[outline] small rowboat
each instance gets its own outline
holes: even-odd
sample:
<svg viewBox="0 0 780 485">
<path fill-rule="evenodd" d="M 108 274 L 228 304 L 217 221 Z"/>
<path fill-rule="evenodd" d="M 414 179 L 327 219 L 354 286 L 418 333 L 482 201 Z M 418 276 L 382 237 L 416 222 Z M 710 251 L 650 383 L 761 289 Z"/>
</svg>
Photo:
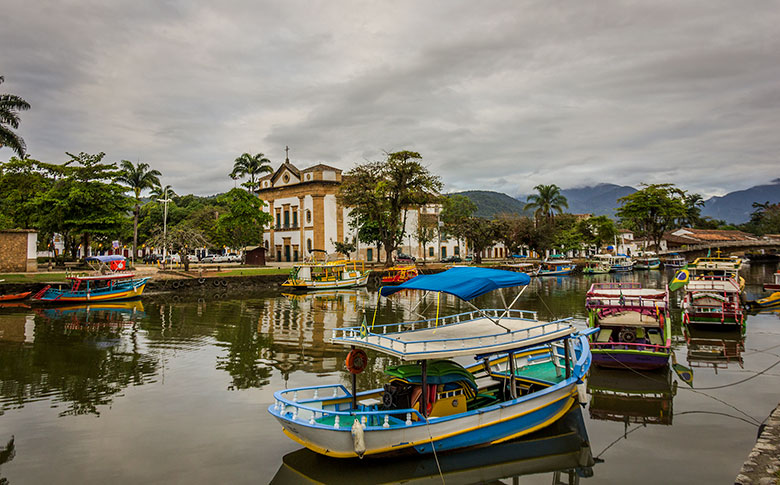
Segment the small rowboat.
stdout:
<svg viewBox="0 0 780 485">
<path fill-rule="evenodd" d="M 522 292 L 505 309 L 479 309 L 469 301 L 492 290 L 528 285 L 530 277 L 523 273 L 473 267 L 456 267 L 442 273 L 419 276 L 400 285 L 383 287 L 381 293 L 385 296 L 407 289 L 447 293 L 463 299 L 474 311 L 428 320 L 369 326 L 365 322 L 361 326 L 334 329 L 331 343 L 353 348 L 346 360 L 352 376 L 352 390 L 339 383 L 286 389 L 274 392 L 274 402 L 267 411 L 278 421 L 289 438 L 319 454 L 340 458 L 393 455 L 402 453 L 421 454 L 504 443 L 555 423 L 577 403 L 578 389 L 590 367 L 591 355 L 587 340 L 588 331 L 578 332 L 569 318 L 547 322 L 540 321 L 536 312 L 512 309 Z M 382 388 L 358 392 L 356 375 L 366 367 L 367 357 L 363 349 L 371 349 L 399 359 L 403 365 L 386 368 L 387 380 Z M 477 363 L 464 366 L 452 359 L 474 356 Z"/>
<path fill-rule="evenodd" d="M 382 284 L 399 284 L 409 280 L 419 275 L 416 265 L 411 265 L 397 265 L 386 269 L 384 274 L 381 280 Z"/>
<path fill-rule="evenodd" d="M 4 302 L 8 302 L 22 300 L 26 299 L 33 292 L 26 292 L 18 293 L 14 294 L 0 295 L 0 303 Z"/>
</svg>

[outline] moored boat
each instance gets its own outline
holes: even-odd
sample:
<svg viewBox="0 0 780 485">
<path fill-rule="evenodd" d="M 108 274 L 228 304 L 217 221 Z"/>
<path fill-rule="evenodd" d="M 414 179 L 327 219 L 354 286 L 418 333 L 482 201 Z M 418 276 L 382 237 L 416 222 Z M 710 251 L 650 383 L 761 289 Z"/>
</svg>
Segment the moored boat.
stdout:
<svg viewBox="0 0 780 485">
<path fill-rule="evenodd" d="M 412 264 L 413 265 L 396 265 L 386 269 L 381 280 L 382 284 L 400 284 L 419 275 L 416 265 Z"/>
<path fill-rule="evenodd" d="M 611 255 L 607 254 L 597 254 L 588 259 L 584 268 L 583 269 L 583 274 L 605 274 L 612 271 L 611 259 Z"/>
<path fill-rule="evenodd" d="M 702 276 L 695 279 L 691 278 L 686 287 L 686 293 L 682 303 L 683 313 L 683 323 L 687 325 L 699 325 L 729 327 L 743 327 L 745 323 L 745 316 L 740 296 L 740 284 L 732 277 Z"/>
<path fill-rule="evenodd" d="M 8 302 L 24 300 L 33 293 L 30 291 L 26 291 L 28 292 L 23 292 L 11 294 L 0 295 L 0 303 L 4 302 Z"/>
<path fill-rule="evenodd" d="M 774 278 L 773 282 L 767 283 L 764 284 L 763 287 L 765 291 L 776 290 L 780 290 L 780 271 L 779 271 L 775 273 L 774 274 Z"/>
<path fill-rule="evenodd" d="M 634 267 L 636 269 L 647 270 L 660 269 L 661 265 L 660 259 L 653 253 L 646 252 L 641 255 L 636 257 Z"/>
<path fill-rule="evenodd" d="M 92 265 L 97 274 L 91 275 L 73 275 L 65 277 L 71 285 L 67 288 L 54 288 L 49 284 L 31 298 L 35 301 L 49 303 L 53 302 L 62 303 L 129 300 L 139 298 L 142 294 L 149 277 L 136 278 L 136 274 L 122 271 L 126 268 L 126 260 L 123 256 L 116 255 L 112 256 L 99 256 L 89 257 L 84 260 Z"/>
<path fill-rule="evenodd" d="M 665 268 L 681 268 L 687 264 L 686 259 L 678 253 L 671 253 L 663 259 L 663 264 Z"/>
<path fill-rule="evenodd" d="M 347 367 L 353 374 L 351 391 L 341 384 L 319 385 L 277 391 L 269 411 L 280 423 L 288 437 L 315 452 L 332 457 L 380 456 L 401 453 L 420 454 L 502 443 L 525 435 L 554 423 L 575 404 L 578 394 L 577 386 L 590 368 L 591 355 L 585 332 L 577 332 L 569 318 L 542 323 L 535 312 L 511 309 L 521 294 L 504 309 L 478 309 L 469 300 L 496 289 L 523 286 L 529 284 L 530 277 L 523 273 L 471 267 L 457 267 L 442 273 L 419 276 L 398 286 L 383 287 L 381 293 L 386 297 L 405 288 L 451 294 L 473 307 L 474 311 L 421 321 L 354 327 L 334 329 L 331 343 L 353 348 L 347 358 Z M 357 392 L 356 375 L 367 365 L 365 347 L 397 358 L 406 364 L 387 369 L 388 380 L 383 388 Z M 478 362 L 465 368 L 452 359 L 473 355 Z"/>
<path fill-rule="evenodd" d="M 738 285 L 740 293 L 744 289 L 745 281 L 739 274 L 742 264 L 742 260 L 736 257 L 722 258 L 724 257 L 702 257 L 694 260 L 694 262 L 689 264 L 687 268 L 691 280 L 724 280 L 731 279 L 735 281 Z"/>
<path fill-rule="evenodd" d="M 635 262 L 628 256 L 624 254 L 618 254 L 612 255 L 611 261 L 611 265 L 612 271 L 617 272 L 628 272 L 633 270 Z"/>
<path fill-rule="evenodd" d="M 669 319 L 669 289 L 642 288 L 641 283 L 594 283 L 586 294 L 586 306 L 589 316 L 589 326 L 599 331 L 589 337 L 594 364 L 603 367 L 639 369 L 656 369 L 667 365 L 671 351 L 671 323 Z"/>
<path fill-rule="evenodd" d="M 562 257 L 551 256 L 542 262 L 535 274 L 537 276 L 559 276 L 572 274 L 576 268 L 576 265 L 570 260 L 563 259 Z"/>
<path fill-rule="evenodd" d="M 304 263 L 294 265 L 287 280 L 281 286 L 300 290 L 348 288 L 366 286 L 371 272 L 366 270 L 364 261 L 356 260 L 341 260 L 332 262 L 316 263 Z"/>
</svg>

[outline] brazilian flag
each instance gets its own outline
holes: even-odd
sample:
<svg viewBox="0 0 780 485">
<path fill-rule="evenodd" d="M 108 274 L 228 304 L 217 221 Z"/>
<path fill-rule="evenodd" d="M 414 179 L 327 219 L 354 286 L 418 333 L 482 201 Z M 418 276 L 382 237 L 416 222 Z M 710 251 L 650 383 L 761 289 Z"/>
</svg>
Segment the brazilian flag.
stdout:
<svg viewBox="0 0 780 485">
<path fill-rule="evenodd" d="M 690 276 L 688 271 L 687 266 L 680 269 L 675 275 L 669 286 L 669 291 L 675 291 L 680 288 L 686 285 L 689 281 Z"/>
<path fill-rule="evenodd" d="M 364 313 L 364 315 L 363 320 L 361 326 L 360 333 L 360 337 L 364 339 L 367 338 L 368 334 L 368 330 L 367 321 Z"/>
</svg>

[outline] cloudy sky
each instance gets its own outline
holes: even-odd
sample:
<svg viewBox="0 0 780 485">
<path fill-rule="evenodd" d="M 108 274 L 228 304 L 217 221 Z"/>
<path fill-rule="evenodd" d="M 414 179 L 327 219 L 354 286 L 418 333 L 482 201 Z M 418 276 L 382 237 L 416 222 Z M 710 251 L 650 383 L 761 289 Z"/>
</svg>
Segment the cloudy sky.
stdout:
<svg viewBox="0 0 780 485">
<path fill-rule="evenodd" d="M 363 161 L 381 159 L 383 153 L 405 149 L 419 151 L 430 170 L 440 175 L 448 191 L 483 189 L 519 195 L 544 182 L 567 188 L 605 182 L 635 186 L 641 183 L 669 182 L 709 196 L 764 183 L 780 175 L 780 2 L 772 1 L 529 2 L 419 1 L 248 1 L 244 2 L 63 0 L 57 1 L 4 0 L 0 36 L 0 75 L 6 76 L 0 92 L 18 94 L 32 105 L 18 129 L 34 159 L 65 162 L 65 152 L 106 152 L 108 160 L 144 161 L 163 172 L 163 180 L 181 193 L 212 194 L 234 187 L 227 175 L 236 156 L 247 151 L 264 153 L 278 167 L 289 144 L 291 161 L 300 168 L 323 162 L 346 170 Z M 0 162 L 13 155 L 6 147 L 0 151 Z"/>
</svg>

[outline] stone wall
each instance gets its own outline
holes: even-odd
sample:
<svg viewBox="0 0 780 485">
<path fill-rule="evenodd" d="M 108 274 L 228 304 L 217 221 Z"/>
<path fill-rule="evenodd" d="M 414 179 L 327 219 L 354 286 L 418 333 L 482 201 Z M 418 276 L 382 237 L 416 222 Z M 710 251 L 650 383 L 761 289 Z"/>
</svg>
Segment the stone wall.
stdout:
<svg viewBox="0 0 780 485">
<path fill-rule="evenodd" d="M 6 231 L 0 231 L 0 272 L 32 272 L 37 271 L 37 263 L 35 249 L 35 241 L 37 241 L 37 232 L 26 230 L 8 230 Z M 30 250 L 31 246 L 33 250 L 31 255 Z"/>
</svg>

